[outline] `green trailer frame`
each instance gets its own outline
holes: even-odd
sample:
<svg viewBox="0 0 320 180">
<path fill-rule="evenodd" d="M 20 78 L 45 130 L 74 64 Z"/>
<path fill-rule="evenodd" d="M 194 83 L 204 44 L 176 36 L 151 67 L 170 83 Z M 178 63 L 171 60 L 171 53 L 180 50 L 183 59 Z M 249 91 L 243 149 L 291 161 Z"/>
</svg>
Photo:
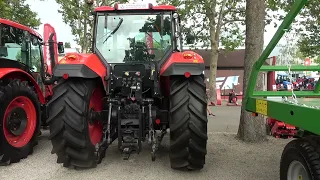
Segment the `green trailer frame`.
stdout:
<svg viewBox="0 0 320 180">
<path fill-rule="evenodd" d="M 253 66 L 251 75 L 249 81 L 250 82 L 245 94 L 244 102 L 245 108 L 247 111 L 267 116 L 279 120 L 315 134 L 320 136 L 320 122 L 317 117 L 320 117 L 320 109 L 314 106 L 309 106 L 304 104 L 300 104 L 280 101 L 267 99 L 268 96 L 291 96 L 293 92 L 287 91 L 255 91 L 255 86 L 257 81 L 258 73 L 262 71 L 289 71 L 289 66 L 262 66 L 274 48 L 280 40 L 295 18 L 308 1 L 309 0 L 296 0 L 291 9 L 276 32 L 274 36 L 257 61 Z M 320 97 L 320 91 L 319 93 L 320 86 L 318 81 L 314 91 L 294 91 L 296 97 L 303 97 L 307 96 L 312 97 Z M 320 71 L 320 66 L 312 66 L 294 65 L 290 67 L 290 71 Z"/>
<path fill-rule="evenodd" d="M 274 36 L 257 61 L 254 65 L 251 73 L 248 86 L 246 90 L 243 104 L 246 110 L 253 113 L 253 115 L 260 114 L 286 123 L 298 127 L 299 131 L 297 137 L 301 137 L 292 140 L 285 146 L 281 156 L 280 165 L 280 180 L 320 180 L 320 123 L 318 119 L 320 116 L 320 101 L 316 102 L 316 100 L 320 100 L 320 81 L 318 81 L 313 91 L 294 91 L 294 93 L 289 91 L 255 91 L 257 79 L 259 72 L 264 71 L 320 71 L 320 66 L 304 66 L 300 65 L 284 66 L 263 66 L 263 65 L 276 45 L 287 31 L 294 20 L 303 7 L 307 4 L 308 0 L 295 0 L 294 4 L 278 29 Z M 296 97 L 313 97 L 313 98 L 301 100 L 307 102 L 296 101 Z M 288 100 L 288 98 L 281 98 L 284 96 L 291 96 L 293 100 Z M 278 96 L 279 98 L 273 97 Z"/>
</svg>

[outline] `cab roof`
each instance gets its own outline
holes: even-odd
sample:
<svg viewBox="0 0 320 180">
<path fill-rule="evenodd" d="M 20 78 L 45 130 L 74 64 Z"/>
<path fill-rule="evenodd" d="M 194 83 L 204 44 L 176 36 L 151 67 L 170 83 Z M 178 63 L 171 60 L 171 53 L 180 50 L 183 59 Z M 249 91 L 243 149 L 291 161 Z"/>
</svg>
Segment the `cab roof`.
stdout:
<svg viewBox="0 0 320 180">
<path fill-rule="evenodd" d="M 150 3 L 141 4 L 141 3 L 139 4 L 115 4 L 115 6 L 114 7 L 108 6 L 104 6 L 96 7 L 94 10 L 94 12 L 116 11 L 120 11 L 131 10 L 131 11 L 138 10 L 150 10 L 171 11 L 175 11 L 177 10 L 175 6 L 169 5 L 160 5 L 154 6 Z"/>
<path fill-rule="evenodd" d="M 40 39 L 42 39 L 41 35 L 39 33 L 32 29 L 26 26 L 20 24 L 16 22 L 5 19 L 0 18 L 0 24 L 4 24 L 17 28 L 22 30 L 27 31 L 31 34 L 39 38 Z"/>
</svg>

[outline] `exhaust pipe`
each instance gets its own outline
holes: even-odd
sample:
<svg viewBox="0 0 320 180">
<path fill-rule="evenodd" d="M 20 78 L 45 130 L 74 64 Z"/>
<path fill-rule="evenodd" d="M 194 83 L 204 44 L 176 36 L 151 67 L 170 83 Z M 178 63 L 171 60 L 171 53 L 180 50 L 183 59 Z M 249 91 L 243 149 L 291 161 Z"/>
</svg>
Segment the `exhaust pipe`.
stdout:
<svg viewBox="0 0 320 180">
<path fill-rule="evenodd" d="M 49 52 L 50 57 L 51 69 L 53 69 L 54 68 L 56 64 L 55 59 L 55 54 L 54 43 L 55 43 L 53 39 L 54 33 L 51 33 L 48 40 Z M 53 74 L 51 74 L 51 78 L 47 79 L 45 78 L 45 74 L 43 64 L 42 62 L 42 72 L 43 72 L 41 76 L 42 76 L 43 81 L 45 85 L 50 85 L 54 83 L 57 79 Z"/>
<path fill-rule="evenodd" d="M 51 68 L 52 70 L 55 66 L 55 56 L 54 41 L 53 39 L 54 33 L 51 33 L 49 37 L 48 43 L 49 47 L 49 52 L 51 63 Z"/>
</svg>

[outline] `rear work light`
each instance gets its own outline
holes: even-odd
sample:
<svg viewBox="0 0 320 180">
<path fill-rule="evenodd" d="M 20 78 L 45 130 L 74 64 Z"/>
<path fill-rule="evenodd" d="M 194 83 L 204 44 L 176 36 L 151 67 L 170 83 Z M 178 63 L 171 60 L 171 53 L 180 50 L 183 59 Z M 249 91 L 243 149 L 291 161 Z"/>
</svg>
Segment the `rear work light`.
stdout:
<svg viewBox="0 0 320 180">
<path fill-rule="evenodd" d="M 193 54 L 189 53 L 184 53 L 183 55 L 184 59 L 191 59 L 195 56 Z"/>
<path fill-rule="evenodd" d="M 134 4 L 115 4 L 115 9 L 118 10 L 135 10 L 150 9 L 152 8 L 152 4 L 150 3 L 136 3 Z"/>
</svg>

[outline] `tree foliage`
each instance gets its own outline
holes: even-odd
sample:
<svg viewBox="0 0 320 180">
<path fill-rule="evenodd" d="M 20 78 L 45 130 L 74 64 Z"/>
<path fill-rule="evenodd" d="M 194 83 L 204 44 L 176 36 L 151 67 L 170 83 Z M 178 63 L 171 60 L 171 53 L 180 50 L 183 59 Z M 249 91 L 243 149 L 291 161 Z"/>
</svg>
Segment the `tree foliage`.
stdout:
<svg viewBox="0 0 320 180">
<path fill-rule="evenodd" d="M 285 39 L 286 44 L 280 48 L 279 54 L 277 58 L 277 64 L 280 65 L 287 65 L 291 64 L 291 65 L 295 64 L 299 64 L 299 60 L 303 60 L 304 58 L 304 57 L 300 50 L 295 41 L 296 35 L 295 37 L 295 33 L 286 33 L 284 37 Z"/>
<path fill-rule="evenodd" d="M 209 97 L 211 101 L 216 102 L 216 75 L 219 50 L 222 47 L 229 51 L 243 45 L 244 39 L 244 29 L 245 1 L 243 0 L 193 0 L 195 1 L 162 0 L 160 3 L 170 4 L 179 7 L 179 13 L 181 17 L 183 28 L 182 28 L 184 36 L 192 34 L 195 38 L 195 44 L 191 45 L 192 48 L 196 47 L 209 48 L 211 49 L 209 84 Z"/>
<path fill-rule="evenodd" d="M 26 0 L 0 0 L 0 17 L 3 18 L 11 20 L 17 22 L 26 26 L 33 27 L 31 28 L 37 29 L 40 24 L 41 24 L 40 20 L 37 16 L 37 13 L 31 10 L 29 5 L 26 2 Z"/>
<path fill-rule="evenodd" d="M 206 48 L 210 48 L 211 42 L 213 40 L 217 40 L 218 46 L 222 45 L 225 49 L 232 50 L 238 47 L 243 44 L 244 40 L 244 28 L 241 29 L 241 25 L 244 25 L 244 15 L 245 11 L 244 6 L 244 1 L 226 0 L 206 0 L 186 1 L 168 0 L 164 0 L 161 2 L 168 4 L 174 5 L 179 8 L 179 12 L 182 22 L 184 35 L 189 34 L 194 34 L 196 39 L 195 44 L 191 45 L 193 48 L 197 47 Z"/>
<path fill-rule="evenodd" d="M 86 49 L 88 46 L 86 33 L 89 33 L 88 28 L 90 23 L 89 16 L 90 9 L 91 8 L 86 5 L 85 1 L 73 0 L 56 0 L 56 1 L 61 7 L 61 9 L 57 11 L 62 14 L 63 21 L 71 27 L 71 32 L 75 37 L 74 41 L 75 40 L 81 47 L 82 51 L 86 51 Z"/>
<path fill-rule="evenodd" d="M 320 43 L 319 45 L 320 37 L 320 15 L 319 13 L 320 5 L 319 1 L 314 0 L 310 0 L 306 5 L 301 11 L 295 21 L 291 26 L 298 39 L 297 43 L 300 51 L 304 56 L 313 57 L 320 55 Z M 285 0 L 268 0 L 270 6 L 273 6 L 272 10 L 277 11 L 282 10 L 288 13 L 292 6 L 294 1 L 290 0 L 291 1 Z M 282 20 L 284 16 L 278 14 L 279 19 Z"/>
<path fill-rule="evenodd" d="M 65 48 L 71 48 L 71 46 L 70 42 L 65 42 L 65 46 L 64 44 Z"/>
</svg>

